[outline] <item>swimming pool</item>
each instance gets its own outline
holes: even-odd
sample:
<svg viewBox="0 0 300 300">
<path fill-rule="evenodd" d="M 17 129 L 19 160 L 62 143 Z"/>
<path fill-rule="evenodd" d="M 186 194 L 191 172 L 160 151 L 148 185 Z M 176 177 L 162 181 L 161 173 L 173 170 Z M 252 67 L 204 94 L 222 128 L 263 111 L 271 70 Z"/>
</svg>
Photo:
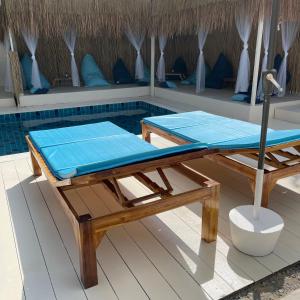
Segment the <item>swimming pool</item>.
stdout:
<svg viewBox="0 0 300 300">
<path fill-rule="evenodd" d="M 137 134 L 141 133 L 140 121 L 146 117 L 170 114 L 175 112 L 141 101 L 136 101 L 132 102 L 108 104 L 92 106 L 88 106 L 69 108 L 29 112 L 12 114 L 0 115 L 0 156 L 5 155 L 19 153 L 28 151 L 27 145 L 24 138 L 29 131 L 64 127 L 91 123 L 105 121 L 110 121 L 119 126 L 132 133 Z"/>
</svg>

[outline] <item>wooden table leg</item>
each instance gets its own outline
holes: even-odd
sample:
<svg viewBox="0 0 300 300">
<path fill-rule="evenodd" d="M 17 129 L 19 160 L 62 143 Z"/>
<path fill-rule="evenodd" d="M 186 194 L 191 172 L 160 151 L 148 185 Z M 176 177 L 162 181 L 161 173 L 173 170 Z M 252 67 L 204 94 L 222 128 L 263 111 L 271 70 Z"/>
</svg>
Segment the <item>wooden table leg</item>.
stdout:
<svg viewBox="0 0 300 300">
<path fill-rule="evenodd" d="M 203 202 L 202 213 L 202 239 L 206 241 L 207 242 L 211 242 L 215 241 L 217 237 L 218 225 L 219 203 L 220 187 L 219 183 L 213 187 L 212 188 L 212 197 L 211 197 Z"/>
<path fill-rule="evenodd" d="M 262 195 L 262 207 L 268 208 L 270 196 L 271 191 L 272 191 L 276 184 L 276 180 L 273 180 L 271 172 L 270 174 L 266 174 L 264 175 L 264 179 Z"/>
<path fill-rule="evenodd" d="M 142 124 L 142 135 L 143 139 L 149 143 L 151 143 L 151 132 L 146 128 L 148 127 Z"/>
<path fill-rule="evenodd" d="M 36 159 L 32 153 L 33 152 L 30 152 L 31 162 L 32 162 L 33 172 L 35 176 L 40 176 L 42 175 L 42 171 Z"/>
<path fill-rule="evenodd" d="M 92 230 L 92 224 L 90 215 L 84 215 L 80 216 L 79 225 L 79 234 L 78 238 L 79 248 L 80 268 L 81 276 L 81 280 L 84 286 L 84 288 L 88 288 L 94 286 L 98 284 L 97 271 L 96 247 L 95 243 L 95 239 Z"/>
</svg>

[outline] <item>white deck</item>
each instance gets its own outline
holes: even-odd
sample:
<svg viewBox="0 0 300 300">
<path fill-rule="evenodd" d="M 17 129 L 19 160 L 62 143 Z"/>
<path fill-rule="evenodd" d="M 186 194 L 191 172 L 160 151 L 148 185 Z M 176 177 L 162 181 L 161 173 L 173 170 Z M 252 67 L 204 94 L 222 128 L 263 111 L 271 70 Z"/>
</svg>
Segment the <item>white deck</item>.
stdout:
<svg viewBox="0 0 300 300">
<path fill-rule="evenodd" d="M 106 299 L 186 299 L 191 300 L 218 299 L 297 261 L 300 259 L 300 176 L 292 177 L 281 181 L 271 195 L 271 207 L 285 219 L 285 229 L 273 254 L 262 258 L 255 258 L 242 254 L 233 247 L 229 236 L 228 212 L 233 207 L 251 202 L 251 194 L 247 180 L 223 168 L 215 166 L 208 162 L 194 162 L 193 166 L 221 182 L 221 202 L 218 239 L 216 243 L 207 244 L 201 241 L 200 231 L 201 223 L 201 205 L 196 203 L 135 222 L 116 229 L 110 230 L 97 250 L 99 285 L 86 290 L 82 288 L 79 278 L 79 265 L 76 247 L 71 228 L 48 183 L 44 177 L 33 178 L 28 154 L 1 157 L 0 164 L 0 247 L 0 299 Z M 137 194 L 145 192 L 141 186 L 128 181 L 128 188 Z M 85 197 L 93 197 L 97 191 L 97 186 L 90 193 L 83 188 L 78 196 Z M 152 141 L 158 146 L 164 147 L 169 143 L 156 136 Z M 179 177 L 174 177 L 177 189 L 183 189 L 185 184 Z M 113 211 L 115 207 L 114 202 L 107 201 L 107 209 Z"/>
</svg>

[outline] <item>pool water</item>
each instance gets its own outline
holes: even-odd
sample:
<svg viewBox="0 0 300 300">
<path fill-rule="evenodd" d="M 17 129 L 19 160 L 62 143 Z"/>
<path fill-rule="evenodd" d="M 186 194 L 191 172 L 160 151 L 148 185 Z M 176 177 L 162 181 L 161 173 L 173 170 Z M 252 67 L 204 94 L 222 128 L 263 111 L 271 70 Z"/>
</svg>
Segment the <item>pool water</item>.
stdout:
<svg viewBox="0 0 300 300">
<path fill-rule="evenodd" d="M 19 153 L 29 151 L 25 140 L 25 136 L 30 131 L 63 127 L 86 124 L 104 121 L 110 121 L 115 124 L 132 133 L 137 134 L 141 134 L 141 127 L 140 122 L 144 117 L 164 115 L 173 113 L 172 111 L 141 101 L 134 102 L 99 105 L 50 110 L 12 114 L 0 115 L 0 156 L 5 155 Z"/>
</svg>

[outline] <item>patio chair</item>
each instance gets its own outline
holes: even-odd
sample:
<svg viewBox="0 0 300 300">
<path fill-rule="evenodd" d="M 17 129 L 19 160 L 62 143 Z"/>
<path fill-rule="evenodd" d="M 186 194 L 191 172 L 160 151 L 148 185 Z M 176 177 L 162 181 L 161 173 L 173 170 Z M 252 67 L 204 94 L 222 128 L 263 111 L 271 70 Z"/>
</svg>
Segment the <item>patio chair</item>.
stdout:
<svg viewBox="0 0 300 300">
<path fill-rule="evenodd" d="M 34 173 L 38 177 L 42 170 L 53 188 L 66 214 L 71 222 L 78 244 L 80 260 L 81 278 L 85 289 L 98 284 L 97 272 L 96 249 L 107 230 L 117 226 L 194 202 L 200 201 L 203 205 L 202 214 L 202 238 L 207 242 L 215 241 L 217 233 L 218 212 L 219 184 L 182 164 L 188 160 L 198 158 L 213 152 L 201 144 L 184 145 L 166 149 L 159 149 L 128 132 L 109 122 L 103 122 L 94 124 L 30 132 L 26 138 L 30 151 Z M 108 195 L 120 204 L 120 211 L 106 215 L 99 215 L 99 203 L 93 203 L 89 200 L 88 208 L 78 202 L 78 198 L 74 197 L 77 188 L 88 187 L 99 183 L 106 192 L 102 197 L 106 197 Z M 141 197 L 133 198 L 126 196 L 120 184 L 120 180 L 129 177 L 133 178 L 148 188 L 149 194 Z M 190 189 L 175 193 L 172 184 L 165 170 L 171 167 L 188 179 L 196 184 L 197 188 Z M 156 172 L 160 179 L 158 183 L 147 176 L 147 172 Z"/>
<path fill-rule="evenodd" d="M 150 143 L 150 134 L 154 133 L 178 144 L 201 143 L 205 144 L 210 149 L 219 149 L 217 153 L 205 155 L 205 158 L 224 166 L 247 177 L 254 192 L 256 176 L 256 167 L 258 158 L 260 137 L 260 126 L 255 124 L 211 114 L 201 111 L 197 111 L 164 116 L 145 118 L 142 123 L 143 138 Z M 268 129 L 267 145 L 265 159 L 265 165 L 263 195 L 262 206 L 267 207 L 268 205 L 270 193 L 275 186 L 278 180 L 290 176 L 300 173 L 300 129 L 288 130 L 274 130 Z M 255 164 L 245 161 L 245 158 L 254 160 Z"/>
</svg>

